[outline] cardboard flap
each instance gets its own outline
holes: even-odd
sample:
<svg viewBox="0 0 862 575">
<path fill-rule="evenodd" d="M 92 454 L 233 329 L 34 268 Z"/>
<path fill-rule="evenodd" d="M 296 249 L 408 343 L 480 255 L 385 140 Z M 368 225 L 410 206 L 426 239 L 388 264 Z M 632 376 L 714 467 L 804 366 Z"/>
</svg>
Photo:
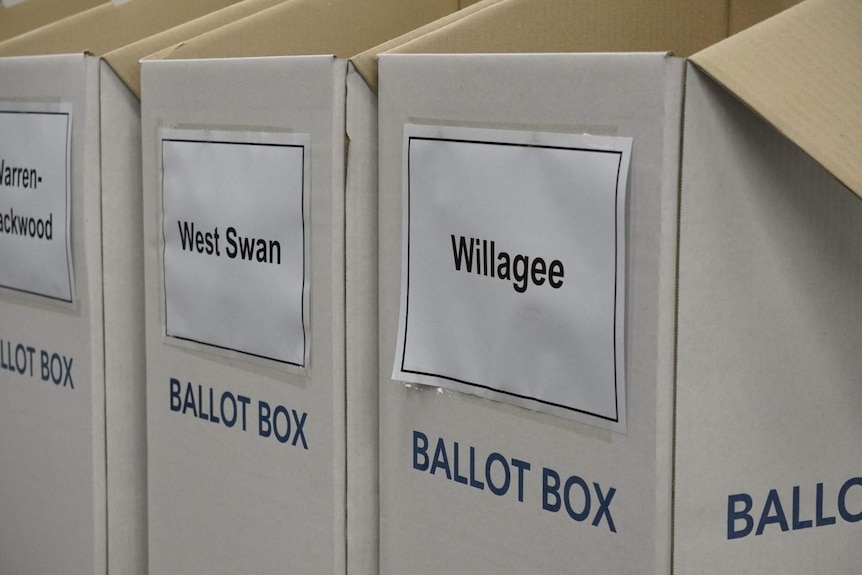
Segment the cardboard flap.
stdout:
<svg viewBox="0 0 862 575">
<path fill-rule="evenodd" d="M 99 57 L 113 50 L 235 3 L 239 0 L 130 0 L 122 4 L 105 4 L 14 38 L 0 44 L 0 56 L 21 56 L 89 52 Z"/>
<path fill-rule="evenodd" d="M 291 0 L 191 40 L 154 58 L 183 59 L 333 54 L 339 57 L 348 58 L 393 37 L 457 10 L 459 0 L 301 0 Z"/>
<path fill-rule="evenodd" d="M 747 0 L 730 0 L 730 9 L 729 18 L 728 35 L 735 34 L 801 2 L 803 0 L 759 0 L 755 1 Z"/>
<path fill-rule="evenodd" d="M 180 43 L 186 40 L 226 25 L 230 23 L 281 3 L 287 0 L 244 0 L 235 4 L 165 31 L 143 39 L 105 54 L 104 59 L 135 95 L 140 99 L 140 60 L 149 55 Z"/>
<path fill-rule="evenodd" d="M 862 111 L 859 106 L 862 101 L 862 3 L 857 0 L 809 0 L 693 56 L 693 62 L 815 159 L 855 193 L 862 197 Z"/>
<path fill-rule="evenodd" d="M 7 8 L 0 7 L 0 42 L 8 39 L 99 5 L 104 3 L 108 0 L 30 0 Z"/>
<path fill-rule="evenodd" d="M 372 89 L 377 90 L 377 56 L 383 52 L 471 53 L 511 52 L 598 51 L 670 51 L 683 55 L 726 36 L 730 32 L 750 26 L 802 0 L 760 0 L 756 2 L 729 0 L 725 3 L 712 1 L 706 3 L 662 2 L 655 6 L 644 2 L 633 2 L 610 9 L 602 3 L 567 0 L 529 4 L 522 0 L 461 0 L 461 10 L 367 51 L 353 58 L 354 65 Z M 478 11 L 503 3 L 498 12 L 483 14 L 482 19 L 472 16 Z M 588 27 L 599 24 L 604 32 L 598 33 Z M 469 16 L 475 19 L 455 26 L 457 22 Z M 453 26 L 437 34 L 431 34 L 449 25 Z M 506 21 L 510 14 L 515 16 L 513 20 Z M 627 13 L 628 18 L 616 18 Z"/>
<path fill-rule="evenodd" d="M 461 0 L 462 9 L 404 34 L 359 54 L 352 59 L 355 68 L 376 94 L 378 79 L 377 58 L 379 54 L 393 49 L 472 14 L 502 1 L 503 0 L 484 0 L 477 2 Z"/>
<path fill-rule="evenodd" d="M 508 53 L 531 52 L 616 52 L 671 51 L 679 55 L 688 55 L 725 37 L 728 23 L 728 8 L 726 3 L 712 0 L 617 0 L 613 2 L 598 0 L 505 0 L 396 48 L 392 53 Z"/>
</svg>

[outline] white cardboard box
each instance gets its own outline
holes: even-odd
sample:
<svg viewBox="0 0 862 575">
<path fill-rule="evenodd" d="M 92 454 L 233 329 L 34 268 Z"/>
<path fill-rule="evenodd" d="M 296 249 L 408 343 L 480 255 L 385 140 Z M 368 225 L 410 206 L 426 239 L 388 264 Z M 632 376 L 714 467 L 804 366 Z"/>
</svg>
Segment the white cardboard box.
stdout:
<svg viewBox="0 0 862 575">
<path fill-rule="evenodd" d="M 674 544 L 674 566 L 681 574 L 749 571 L 795 573 L 855 571 L 862 556 L 857 544 L 862 532 L 862 460 L 858 447 L 862 438 L 862 358 L 853 345 L 862 335 L 861 273 L 862 175 L 858 161 L 862 131 L 858 97 L 861 12 L 859 3 L 819 0 L 803 4 L 694 56 L 687 72 L 679 248 Z"/>
<path fill-rule="evenodd" d="M 105 573 L 106 557 L 105 395 L 101 239 L 99 225 L 85 226 L 86 219 L 99 221 L 100 195 L 84 191 L 99 188 L 99 103 L 86 86 L 98 84 L 98 62 L 82 55 L 42 58 L 35 70 L 28 58 L 2 59 L 3 100 L 49 101 L 57 97 L 57 86 L 63 86 L 63 101 L 72 105 L 74 117 L 71 127 L 71 171 L 72 235 L 71 240 L 76 294 L 74 307 L 5 292 L 1 295 L 3 365 L 8 366 L 19 345 L 35 349 L 27 364 L 15 360 L 16 370 L 3 369 L 0 390 L 0 428 L 0 547 L 4 573 L 43 573 L 48 572 Z M 59 385 L 42 379 L 41 353 L 71 359 L 71 381 L 62 374 Z M 66 215 L 57 213 L 57 223 Z"/>
<path fill-rule="evenodd" d="M 528 3 L 504 2 L 380 56 L 380 307 L 381 573 L 501 573 L 556 572 L 614 573 L 843 572 L 854 569 L 862 506 L 862 480 L 857 445 L 862 437 L 858 355 L 851 352 L 859 333 L 857 235 L 859 204 L 832 176 L 684 60 L 660 53 L 440 55 L 442 51 L 525 50 L 524 45 L 563 51 L 566 42 L 533 37 Z M 633 138 L 626 227 L 625 346 L 628 420 L 625 434 L 434 386 L 399 383 L 391 379 L 399 337 L 405 217 L 440 218 L 441 209 L 404 215 L 405 131 L 405 124 Z M 853 190 L 859 191 L 858 167 L 850 160 L 858 133 L 852 56 L 858 53 L 858 7 L 829 1 L 806 4 L 719 45 L 728 51 L 699 53 L 694 61 L 732 86 L 732 91 L 805 147 Z M 555 10 L 553 2 L 542 2 L 545 20 L 573 28 L 578 17 L 592 29 L 626 30 L 620 19 Z M 575 49 L 608 51 L 617 39 L 594 40 L 587 30 L 568 39 Z M 746 531 L 745 495 L 752 497 L 750 536 L 729 538 L 729 517 L 736 535 Z M 788 86 L 829 100 L 792 101 Z M 651 38 L 624 39 L 654 50 L 662 29 Z M 818 490 L 822 492 L 823 529 L 804 529 L 817 522 Z M 538 224 L 533 234 L 553 236 L 561 231 Z M 655 22 L 633 11 L 632 17 L 648 29 Z M 825 31 L 830 30 L 828 47 L 814 50 Z M 485 334 L 506 346 L 505 333 Z M 452 307 L 460 305 L 460 292 L 452 291 Z M 704 28 L 703 47 L 715 41 Z M 780 496 L 786 530 L 776 506 Z M 763 517 L 763 535 L 754 535 Z M 823 147 L 824 132 L 834 143 Z"/>
<path fill-rule="evenodd" d="M 60 105 L 71 112 L 70 154 L 66 157 L 70 172 L 71 260 L 73 264 L 74 296 L 70 305 L 5 289 L 1 295 L 3 364 L 16 363 L 0 375 L 2 403 L 0 457 L 0 573 L 146 573 L 146 465 L 143 330 L 143 286 L 139 103 L 135 93 L 136 70 L 127 62 L 189 36 L 180 29 L 152 37 L 166 27 L 175 26 L 219 7 L 219 3 L 177 6 L 137 0 L 120 6 L 106 5 L 0 44 L 0 97 L 6 111 L 32 107 L 49 110 Z M 240 14 L 233 11 L 191 24 L 193 33 L 225 23 Z M 28 362 L 21 373 L 14 355 L 20 343 Z M 3 152 L 18 149 L 19 142 L 6 140 Z M 50 372 L 53 354 L 57 354 L 55 384 Z M 42 369 L 42 351 L 47 354 L 48 382 Z M 16 190 L 4 189 L 4 203 L 12 200 Z M 99 34 L 109 23 L 113 34 Z M 112 65 L 123 71 L 122 81 Z M 57 213 L 54 225 L 66 215 Z"/>
<path fill-rule="evenodd" d="M 574 555 L 583 572 L 626 572 L 634 562 L 659 571 L 658 542 L 670 547 L 669 533 L 659 527 L 670 522 L 670 480 L 672 413 L 671 385 L 657 386 L 657 372 L 672 376 L 673 321 L 660 324 L 660 318 L 673 310 L 673 281 L 662 290 L 660 266 L 673 266 L 675 231 L 661 226 L 660 194 L 676 195 L 684 61 L 659 54 L 625 55 L 591 55 L 587 54 L 438 56 L 383 54 L 380 59 L 380 175 L 381 433 L 381 552 L 383 573 L 422 572 L 561 572 L 571 566 Z M 401 162 L 403 129 L 409 118 L 421 118 L 430 124 L 504 127 L 517 131 L 540 125 L 545 133 L 566 130 L 633 138 L 627 255 L 629 260 L 626 355 L 628 426 L 627 435 L 446 389 L 392 381 L 401 287 Z M 595 499 L 595 482 L 607 498 L 610 488 L 616 491 L 610 508 L 616 533 L 604 519 L 594 528 L 595 506 L 586 523 L 575 522 L 565 513 L 543 511 L 542 485 L 544 468 L 556 471 L 563 480 L 575 474 L 584 479 Z M 442 437 L 451 472 L 414 469 L 414 442 L 425 436 L 432 460 Z M 510 485 L 500 496 L 487 489 L 486 463 L 499 473 L 502 468 L 488 460 L 496 452 L 509 461 Z M 469 78 L 473 81 L 458 89 L 440 89 L 446 78 Z M 515 459 L 531 465 L 522 475 L 515 474 Z M 671 249 L 656 249 L 669 241 Z"/>
<path fill-rule="evenodd" d="M 321 2 L 294 0 L 195 39 L 142 62 L 147 327 L 150 572 L 154 573 L 279 572 L 377 574 L 377 546 L 376 129 L 376 95 L 349 59 L 365 50 L 459 8 L 458 2 Z M 273 293 L 247 298 L 222 287 L 264 263 L 229 261 L 228 228 L 268 230 L 265 239 L 298 230 L 305 244 L 306 266 L 297 265 L 280 279 L 239 283 L 249 291 L 294 284 L 305 271 L 299 336 L 283 338 L 269 324 L 267 312 L 284 313 L 292 308 Z M 262 202 L 273 163 L 248 150 L 265 145 L 300 146 L 305 153 L 305 196 L 292 195 L 293 211 L 272 199 Z M 176 235 L 184 222 L 210 234 L 211 254 L 186 251 Z M 306 355 L 280 356 L 283 342 L 303 340 Z M 166 321 L 191 309 L 199 316 L 185 324 Z M 249 179 L 226 193 L 221 183 L 235 176 Z M 213 277 L 211 289 L 186 287 L 204 277 Z M 295 187 L 302 181 L 294 168 L 282 176 Z M 303 226 L 280 224 L 304 211 Z M 247 305 L 243 313 L 228 315 L 234 301 Z M 266 340 L 278 342 L 277 351 L 261 352 Z M 231 170 L 221 171 L 235 157 L 247 158 Z M 262 307 L 263 317 L 253 323 L 246 318 Z M 209 156 L 230 147 L 237 156 Z M 275 225 L 263 226 L 271 213 L 279 214 Z M 215 293 L 225 297 L 223 306 L 209 301 Z M 290 243 L 278 238 L 282 257 Z"/>
</svg>

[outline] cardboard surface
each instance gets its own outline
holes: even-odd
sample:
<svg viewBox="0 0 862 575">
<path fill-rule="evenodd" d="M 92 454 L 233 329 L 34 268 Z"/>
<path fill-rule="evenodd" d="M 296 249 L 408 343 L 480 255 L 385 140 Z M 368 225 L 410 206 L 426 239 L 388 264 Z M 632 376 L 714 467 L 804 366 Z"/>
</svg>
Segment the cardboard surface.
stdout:
<svg viewBox="0 0 862 575">
<path fill-rule="evenodd" d="M 207 58 L 331 54 L 341 58 L 349 58 L 384 41 L 393 35 L 401 34 L 457 10 L 459 5 L 457 0 L 441 0 L 407 3 L 396 0 L 358 0 L 351 2 L 319 2 L 315 0 L 292 0 L 231 25 L 200 36 L 158 56 L 167 59 L 194 59 Z"/>
<path fill-rule="evenodd" d="M 147 321 L 149 456 L 150 567 L 152 573 L 192 573 L 225 570 L 273 572 L 289 564 L 300 572 L 378 574 L 377 484 L 376 175 L 376 97 L 346 58 L 458 8 L 458 2 L 439 0 L 409 4 L 387 1 L 312 2 L 292 0 L 153 55 L 143 61 L 143 120 L 145 203 Z M 226 357 L 211 349 L 191 349 L 166 344 L 162 337 L 159 226 L 157 205 L 159 170 L 156 158 L 159 129 L 179 125 L 228 130 L 281 130 L 310 134 L 311 144 L 311 299 L 311 356 L 306 374 L 286 372 L 236 356 Z M 214 389 L 214 394 L 229 391 L 307 413 L 308 450 L 259 436 L 256 406 L 249 407 L 248 432 L 212 425 L 170 409 L 170 379 Z"/>
<path fill-rule="evenodd" d="M 859 561 L 852 543 L 862 511 L 862 475 L 855 447 L 860 441 L 858 363 L 849 343 L 859 339 L 859 309 L 846 301 L 859 291 L 857 199 L 790 141 L 819 150 L 820 162 L 838 174 L 857 167 L 843 155 L 855 149 L 856 64 L 848 54 L 859 54 L 855 4 L 824 0 L 806 3 L 694 57 L 696 64 L 727 84 L 733 96 L 689 65 L 687 87 L 683 86 L 684 71 L 646 74 L 646 55 L 439 55 L 434 52 L 526 50 L 543 29 L 515 0 L 500 2 L 380 55 L 380 261 L 381 573 L 509 573 L 565 571 L 575 563 L 581 572 L 721 573 L 742 571 L 845 572 Z M 628 434 L 621 437 L 507 405 L 427 387 L 391 381 L 400 291 L 403 128 L 407 122 L 508 129 L 519 128 L 633 136 L 628 320 L 626 335 L 630 409 Z M 845 146 L 805 144 L 813 118 L 841 117 L 848 126 L 825 123 L 832 136 L 846 139 Z M 612 486 L 614 533 L 602 516 L 586 513 L 585 493 L 604 501 Z M 650 31 L 634 33 L 668 51 L 697 44 L 670 31 L 662 38 Z M 735 20 L 731 4 L 723 14 L 706 20 L 704 34 L 724 35 Z M 791 107 L 797 75 L 802 91 L 824 93 L 824 106 Z M 487 471 L 509 461 L 507 490 Z M 798 136 L 782 128 L 767 112 L 805 129 Z M 746 109 L 734 95 L 776 124 L 785 137 Z M 550 469 L 560 475 L 559 492 L 547 489 Z M 551 39 L 537 38 L 537 50 L 554 50 Z M 568 508 L 554 495 L 572 494 Z M 498 18 L 494 13 L 508 11 L 522 18 Z M 683 62 L 666 57 L 668 71 Z M 650 133 L 636 123 L 642 112 Z M 825 49 L 811 47 L 815 33 Z M 598 31 L 604 24 L 581 17 Z"/>
<path fill-rule="evenodd" d="M 730 9 L 728 35 L 732 35 L 761 22 L 801 2 L 803 0 L 760 0 L 756 1 L 742 0 L 729 0 Z"/>
<path fill-rule="evenodd" d="M 862 165 L 858 160 L 862 151 L 862 116 L 859 112 L 859 95 L 862 91 L 862 69 L 857 58 L 862 51 L 862 4 L 853 0 L 810 0 L 695 55 L 691 60 L 819 162 L 858 195 L 862 196 Z"/>
<path fill-rule="evenodd" d="M 349 62 L 346 81 L 346 97 L 345 134 L 347 138 L 345 196 L 345 300 L 346 404 L 347 538 L 348 574 L 379 574 L 378 480 L 379 466 L 378 442 L 377 345 L 378 326 L 377 310 L 377 184 L 377 97 Z"/>
<path fill-rule="evenodd" d="M 725 37 L 728 19 L 728 6 L 722 2 L 702 1 L 695 3 L 678 0 L 660 0 L 656 2 L 637 0 L 610 3 L 586 0 L 506 0 L 486 7 L 470 17 L 458 21 L 390 51 L 396 53 L 432 53 L 591 52 L 670 51 L 682 56 L 687 56 Z"/>
<path fill-rule="evenodd" d="M 10 7 L 0 6 L 0 42 L 88 9 L 104 4 L 107 0 L 30 0 Z"/>
<path fill-rule="evenodd" d="M 189 0 L 181 2 L 174 2 L 167 0 L 130 0 L 122 4 L 105 4 L 0 44 L 0 56 L 17 56 L 88 52 L 100 57 L 112 50 L 165 30 L 237 2 L 237 0 Z"/>
<path fill-rule="evenodd" d="M 4 290 L 0 297 L 0 334 L 5 358 L 21 344 L 34 348 L 31 368 L 23 371 L 4 369 L 0 374 L 0 552 L 2 572 L 29 575 L 58 572 L 86 575 L 107 573 L 106 531 L 107 527 L 104 342 L 103 335 L 101 230 L 99 224 L 101 209 L 99 191 L 99 101 L 91 96 L 93 86 L 98 84 L 98 69 L 96 60 L 79 54 L 43 58 L 35 69 L 29 59 L 9 58 L 0 60 L 0 100 L 57 101 L 59 83 L 63 88 L 61 101 L 72 104 L 72 241 L 77 301 L 71 306 L 61 307 L 43 298 L 29 298 Z M 70 382 L 55 384 L 41 369 L 42 352 L 70 360 Z"/>
<path fill-rule="evenodd" d="M 335 127 L 345 111 L 331 96 L 332 85 L 345 82 L 346 62 L 336 67 L 330 57 L 307 57 L 286 62 L 277 59 L 188 62 L 145 62 L 143 69 L 143 98 L 146 265 L 149 455 L 150 573 L 202 573 L 217 570 L 274 572 L 289 563 L 302 571 L 333 573 L 345 570 L 345 502 L 344 339 L 336 336 L 342 323 L 344 278 L 336 274 L 342 248 L 343 210 L 337 207 L 343 196 L 331 194 L 344 180 L 336 167 L 343 156 L 327 152 L 342 141 Z M 158 166 L 154 163 L 159 125 L 260 126 L 309 134 L 318 153 L 313 159 L 311 201 L 315 205 L 311 230 L 313 306 L 311 310 L 311 378 L 164 344 L 159 310 L 160 292 L 156 212 Z M 247 431 L 218 426 L 169 408 L 169 378 L 213 388 L 219 397 L 225 390 L 250 397 Z M 261 400 L 308 414 L 307 449 L 258 436 L 257 402 Z M 224 90 L 241 73 L 246 86 L 255 86 L 256 107 L 248 109 L 246 90 Z M 292 79 L 303 76 L 301 87 Z"/>
<path fill-rule="evenodd" d="M 438 29 L 497 3 L 502 0 L 483 0 L 479 2 L 469 3 L 461 2 L 461 9 L 408 32 L 400 36 L 369 49 L 351 58 L 353 64 L 369 86 L 376 92 L 378 85 L 378 77 L 377 58 L 379 54 L 393 49 L 412 40 L 416 39 Z"/>
<path fill-rule="evenodd" d="M 140 144 L 140 108 L 137 100 L 104 62 L 99 62 L 99 91 L 101 158 L 101 187 L 103 283 L 105 366 L 105 420 L 106 436 L 108 572 L 146 573 L 146 466 L 145 375 L 143 322 L 142 247 Z"/>
<path fill-rule="evenodd" d="M 31 341 L 72 359 L 75 387 L 64 403 L 40 399 L 37 387 L 22 388 L 4 370 L 4 419 L 19 431 L 4 433 L 4 445 L 0 450 L 3 517 L 15 519 L 0 522 L 2 568 L 15 573 L 147 573 L 146 467 L 142 219 L 140 107 L 136 96 L 106 62 L 86 53 L 73 56 L 12 57 L 0 59 L 0 99 L 71 102 L 73 110 L 72 233 L 87 240 L 73 242 L 77 298 L 71 309 L 55 309 L 40 302 L 3 295 L 5 325 L 4 341 Z M 172 8 L 161 3 L 136 0 L 128 4 L 98 8 L 12 41 L 12 51 L 27 48 L 39 53 L 42 39 L 59 51 L 88 50 L 88 34 L 105 50 L 201 15 L 219 3 L 185 3 Z M 120 49 L 111 61 L 125 62 L 141 51 L 165 46 L 269 3 L 256 1 L 162 36 Z M 57 422 L 50 431 L 29 430 L 28 420 Z M 126 29 L 103 35 L 94 33 L 110 23 Z M 161 11 L 143 27 L 134 21 L 154 10 Z M 135 65 L 123 68 L 136 81 Z M 24 453 L 35 446 L 44 457 Z M 62 395 L 65 391 L 59 386 L 49 392 Z M 37 406 L 21 412 L 20 405 Z M 16 468 L 9 461 L 26 462 Z"/>
<path fill-rule="evenodd" d="M 106 399 L 108 475 L 108 571 L 147 573 L 147 520 L 146 413 L 143 302 L 143 239 L 140 106 L 135 88 L 140 84 L 140 72 L 136 58 L 152 50 L 184 39 L 203 29 L 209 29 L 272 4 L 266 0 L 249 0 L 229 7 L 167 31 L 110 52 L 100 63 L 100 75 L 102 211 L 111 216 L 103 218 L 103 255 L 105 259 L 104 280 Z M 122 77 L 115 73 L 117 69 L 123 72 Z"/>
<path fill-rule="evenodd" d="M 679 326 L 677 358 L 675 565 L 676 572 L 713 574 L 744 571 L 796 573 L 852 571 L 861 559 L 858 522 L 862 501 L 862 469 L 857 447 L 862 439 L 862 388 L 859 384 L 862 362 L 854 344 L 862 337 L 862 306 L 856 296 L 862 289 L 862 245 L 858 232 L 862 223 L 862 203 L 809 156 L 691 65 L 687 75 L 680 231 Z M 744 515 L 745 495 L 751 498 L 752 508 Z M 746 535 L 746 514 L 753 522 Z"/>
<path fill-rule="evenodd" d="M 669 572 L 672 421 L 672 359 L 674 287 L 664 274 L 675 265 L 675 230 L 660 223 L 675 214 L 682 101 L 683 61 L 660 54 L 620 55 L 557 54 L 553 55 L 385 55 L 380 56 L 380 333 L 381 573 L 475 572 L 488 573 L 564 572 L 576 556 L 579 569 L 585 573 L 628 572 L 633 567 L 657 573 Z M 472 396 L 390 381 L 395 349 L 401 281 L 401 220 L 402 132 L 405 122 L 419 117 L 423 123 L 584 133 L 633 137 L 629 217 L 627 307 L 628 434 L 624 435 Z M 576 474 L 589 486 L 592 504 L 587 521 L 574 521 L 563 508 L 556 513 L 543 509 L 543 469 L 557 471 L 563 483 Z M 531 464 L 520 484 L 512 467 L 510 488 L 500 496 L 453 478 L 459 474 L 487 484 L 486 459 L 493 452 Z M 414 431 L 426 435 L 432 459 L 440 437 L 446 448 L 450 473 L 414 469 Z M 616 489 L 611 511 L 615 533 L 601 516 L 594 526 L 597 504 L 596 483 L 604 495 Z M 583 498 L 575 486 L 572 508 L 582 511 Z"/>
<path fill-rule="evenodd" d="M 134 94 L 140 100 L 140 68 L 139 61 L 144 57 L 205 33 L 287 0 L 244 0 L 231 5 L 186 23 L 119 48 L 105 54 L 104 59 Z"/>
<path fill-rule="evenodd" d="M 479 2 L 461 3 L 462 10 L 395 39 L 355 59 L 357 67 L 373 88 L 377 85 L 376 68 L 373 63 L 379 53 L 485 53 L 622 52 L 669 51 L 680 56 L 687 56 L 796 4 L 801 0 L 765 0 L 754 2 L 727 0 L 723 3 L 708 0 L 695 3 L 671 0 L 649 3 L 638 0 L 610 5 L 582 0 L 483 0 Z"/>
</svg>

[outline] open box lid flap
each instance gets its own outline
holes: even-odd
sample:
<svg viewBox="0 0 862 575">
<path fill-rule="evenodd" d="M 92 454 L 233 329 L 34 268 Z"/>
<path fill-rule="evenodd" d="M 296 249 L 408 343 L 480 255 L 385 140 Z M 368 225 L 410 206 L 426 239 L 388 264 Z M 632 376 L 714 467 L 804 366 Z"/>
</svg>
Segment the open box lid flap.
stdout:
<svg viewBox="0 0 862 575">
<path fill-rule="evenodd" d="M 104 4 L 0 43 L 0 56 L 22 56 L 56 54 L 89 53 L 100 57 L 113 50 L 176 26 L 237 2 L 237 0 L 131 0 L 121 4 Z"/>
<path fill-rule="evenodd" d="M 343 58 L 349 58 L 374 46 L 458 9 L 458 0 L 331 0 L 291 0 L 192 39 L 179 46 L 152 55 L 146 59 L 187 59 L 314 55 L 333 55 Z"/>
<path fill-rule="evenodd" d="M 103 4 L 108 0 L 29 0 L 7 8 L 0 5 L 0 41 L 6 40 L 91 8 Z"/>
<path fill-rule="evenodd" d="M 388 53 L 478 53 L 639 52 L 671 52 L 685 56 L 724 38 L 727 32 L 729 7 L 727 3 L 703 0 L 619 0 L 612 2 L 593 0 L 503 0 L 476 13 L 397 47 Z"/>
<path fill-rule="evenodd" d="M 730 0 L 730 6 L 728 36 L 737 33 L 801 2 L 803 0 Z"/>
<path fill-rule="evenodd" d="M 148 37 L 114 50 L 104 55 L 104 59 L 119 77 L 140 100 L 140 60 L 149 55 L 215 29 L 288 0 L 244 0 L 237 3 Z"/>
<path fill-rule="evenodd" d="M 377 57 L 381 53 L 389 51 L 438 29 L 442 28 L 504 0 L 482 0 L 478 2 L 469 2 L 465 0 L 460 0 L 461 10 L 438 19 L 365 51 L 352 58 L 353 63 L 359 73 L 376 94 L 378 83 Z"/>
<path fill-rule="evenodd" d="M 862 62 L 862 3 L 857 0 L 809 0 L 700 52 L 691 58 L 695 65 L 714 79 L 811 156 L 858 196 L 862 197 Z"/>
</svg>

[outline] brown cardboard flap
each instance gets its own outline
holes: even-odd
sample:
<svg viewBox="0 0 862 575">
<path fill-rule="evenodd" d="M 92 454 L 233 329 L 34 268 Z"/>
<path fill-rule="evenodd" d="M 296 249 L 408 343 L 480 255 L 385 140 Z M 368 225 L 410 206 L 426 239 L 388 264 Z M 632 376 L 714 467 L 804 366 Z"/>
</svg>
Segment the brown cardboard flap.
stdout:
<svg viewBox="0 0 862 575">
<path fill-rule="evenodd" d="M 0 8 L 0 42 L 91 8 L 103 4 L 108 0 L 29 0 L 8 8 Z"/>
<path fill-rule="evenodd" d="M 0 56 L 19 56 L 86 52 L 101 56 L 113 50 L 235 3 L 239 0 L 131 0 L 122 4 L 105 4 L 14 38 L 0 44 Z"/>
<path fill-rule="evenodd" d="M 395 53 L 470 53 L 670 51 L 685 56 L 726 37 L 728 23 L 728 8 L 726 3 L 712 0 L 544 0 L 505 0 L 389 51 Z"/>
<path fill-rule="evenodd" d="M 377 64 L 377 56 L 381 53 L 388 51 L 438 29 L 504 0 L 481 0 L 480 2 L 461 0 L 460 4 L 462 8 L 458 11 L 448 15 L 370 49 L 363 52 L 352 58 L 353 64 L 365 81 L 376 94 L 378 81 Z"/>
<path fill-rule="evenodd" d="M 699 53 L 692 57 L 693 62 L 815 159 L 855 193 L 862 197 L 862 62 L 862 3 L 858 0 L 809 0 Z"/>
<path fill-rule="evenodd" d="M 766 19 L 800 3 L 803 0 L 730 0 L 729 24 L 728 35 L 735 34 Z"/>
<path fill-rule="evenodd" d="M 724 2 L 712 0 L 681 1 L 677 0 L 631 0 L 608 2 L 581 0 L 481 0 L 461 0 L 462 10 L 363 53 L 353 59 L 356 68 L 373 89 L 377 88 L 376 58 L 382 52 L 407 53 L 579 52 L 670 51 L 680 55 L 687 55 L 725 37 L 731 28 L 748 27 L 802 0 L 728 0 Z M 494 10 L 482 11 L 497 4 Z"/>
<path fill-rule="evenodd" d="M 282 4 L 193 39 L 180 46 L 153 56 L 157 58 L 183 59 L 188 58 L 251 57 L 290 55 L 333 54 L 340 57 L 349 58 L 384 41 L 457 10 L 459 0 L 291 0 Z"/>
<path fill-rule="evenodd" d="M 178 26 L 107 53 L 104 58 L 118 76 L 140 100 L 140 60 L 149 55 L 215 29 L 288 0 L 244 0 L 235 4 Z"/>
</svg>

